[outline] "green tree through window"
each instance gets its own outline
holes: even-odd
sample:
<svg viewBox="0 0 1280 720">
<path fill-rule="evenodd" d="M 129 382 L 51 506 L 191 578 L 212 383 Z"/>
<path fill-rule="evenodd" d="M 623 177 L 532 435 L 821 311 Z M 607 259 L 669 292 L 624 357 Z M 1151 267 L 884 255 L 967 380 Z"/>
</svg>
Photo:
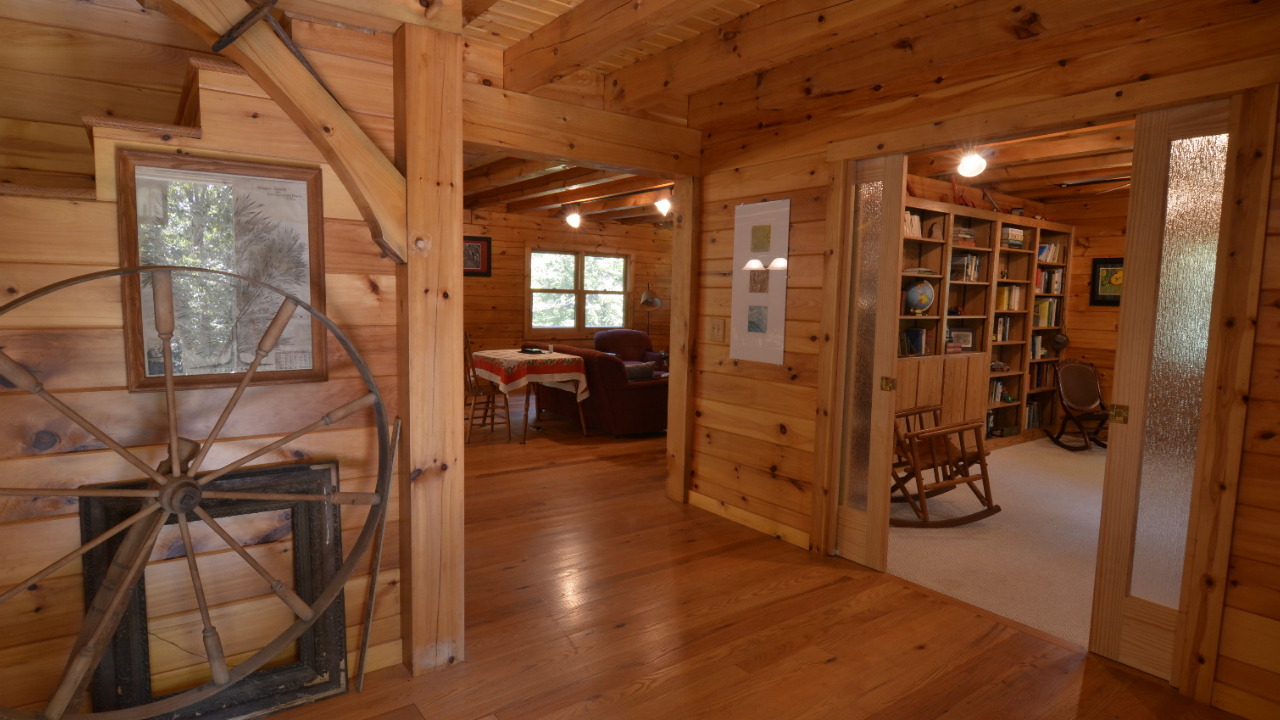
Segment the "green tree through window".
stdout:
<svg viewBox="0 0 1280 720">
<path fill-rule="evenodd" d="M 568 329 L 581 330 L 622 327 L 626 324 L 625 294 L 627 286 L 628 262 L 626 256 L 590 254 L 566 251 L 545 251 L 530 253 L 530 289 L 531 327 L 535 329 Z"/>
</svg>

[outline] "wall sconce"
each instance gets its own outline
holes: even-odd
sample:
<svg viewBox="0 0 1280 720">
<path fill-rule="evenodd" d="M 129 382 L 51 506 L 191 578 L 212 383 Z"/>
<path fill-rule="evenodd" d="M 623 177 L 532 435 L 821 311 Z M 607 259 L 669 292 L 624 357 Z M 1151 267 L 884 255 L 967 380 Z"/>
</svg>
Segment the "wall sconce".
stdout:
<svg viewBox="0 0 1280 720">
<path fill-rule="evenodd" d="M 785 270 L 788 266 L 788 261 L 786 257 L 777 257 L 772 260 L 767 267 L 762 260 L 755 258 L 749 259 L 742 270 Z"/>
<path fill-rule="evenodd" d="M 564 220 L 572 228 L 579 228 L 581 224 L 581 216 L 577 205 L 568 205 L 564 207 Z"/>
<path fill-rule="evenodd" d="M 664 197 L 654 203 L 655 207 L 664 217 L 667 216 L 672 206 L 671 199 Z"/>
<path fill-rule="evenodd" d="M 984 171 L 986 167 L 986 161 L 981 155 L 976 152 L 971 151 L 963 156 L 957 168 L 957 172 L 964 177 L 975 177 Z"/>
</svg>

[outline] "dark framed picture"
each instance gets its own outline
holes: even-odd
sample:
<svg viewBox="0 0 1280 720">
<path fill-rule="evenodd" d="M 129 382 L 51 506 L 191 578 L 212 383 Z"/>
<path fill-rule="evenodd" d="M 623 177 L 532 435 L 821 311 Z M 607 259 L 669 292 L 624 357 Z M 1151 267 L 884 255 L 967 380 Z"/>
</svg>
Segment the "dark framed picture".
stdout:
<svg viewBox="0 0 1280 720">
<path fill-rule="evenodd" d="M 1093 258 L 1090 279 L 1090 305 L 1101 306 L 1119 306 L 1121 297 L 1124 277 L 1123 258 Z"/>
<path fill-rule="evenodd" d="M 951 341 L 958 344 L 962 351 L 972 350 L 974 346 L 974 335 L 972 330 L 966 329 L 953 329 L 950 331 L 951 337 Z"/>
<path fill-rule="evenodd" d="M 463 276 L 474 276 L 491 277 L 491 238 L 479 236 L 464 236 L 463 261 Z"/>
</svg>

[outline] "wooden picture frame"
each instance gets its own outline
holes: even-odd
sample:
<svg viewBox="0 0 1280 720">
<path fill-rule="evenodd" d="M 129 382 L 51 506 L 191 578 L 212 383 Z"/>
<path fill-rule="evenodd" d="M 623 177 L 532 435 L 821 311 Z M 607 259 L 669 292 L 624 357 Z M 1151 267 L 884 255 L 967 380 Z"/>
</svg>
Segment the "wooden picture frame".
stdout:
<svg viewBox="0 0 1280 720">
<path fill-rule="evenodd" d="M 348 692 L 345 598 L 340 592 L 314 624 L 295 641 L 295 659 L 258 670 L 216 695 L 162 715 L 167 720 L 216 720 L 220 718 L 256 717 Z M 207 500 L 201 505 L 215 518 L 227 521 L 237 516 L 272 514 L 283 524 L 266 535 L 265 544 L 287 527 L 293 566 L 293 590 L 310 605 L 338 572 L 341 559 L 341 520 L 339 505 L 319 502 L 278 500 Z M 153 692 L 147 602 L 147 581 L 144 573 L 132 593 L 118 627 L 91 679 L 90 694 L 95 712 L 122 710 L 161 699 Z M 329 494 L 339 489 L 336 461 L 241 469 L 210 482 L 208 490 L 309 494 Z M 136 498 L 93 497 L 80 499 L 81 538 L 87 543 L 140 509 L 144 501 Z M 103 583 L 124 535 L 119 535 L 84 554 L 83 572 L 86 607 Z M 145 480 L 106 484 L 108 488 L 137 489 L 148 485 Z M 177 515 L 170 515 L 165 525 L 177 525 Z M 185 554 L 180 543 L 169 552 Z"/>
<path fill-rule="evenodd" d="M 464 236 L 463 261 L 463 276 L 491 277 L 492 273 L 491 258 L 491 238 L 480 236 Z"/>
<path fill-rule="evenodd" d="M 1122 292 L 1124 258 L 1093 258 L 1089 282 L 1091 306 L 1119 306 Z"/>
<path fill-rule="evenodd" d="M 950 330 L 951 342 L 957 343 L 962 351 L 972 351 L 974 348 L 974 331 L 967 329 L 954 328 Z"/>
<path fill-rule="evenodd" d="M 319 168 L 272 165 L 122 149 L 117 155 L 117 175 L 121 266 L 195 266 L 224 271 L 283 290 L 323 313 L 325 305 L 321 172 Z M 173 300 L 177 321 L 172 342 L 174 383 L 180 388 L 233 386 L 239 383 L 265 331 L 284 299 L 260 285 L 214 274 L 173 272 Z M 163 344 L 155 328 L 150 272 L 123 277 L 123 295 L 127 382 L 129 391 L 152 391 L 164 388 Z M 327 377 L 325 330 L 317 318 L 303 308 L 296 308 L 278 343 L 261 362 L 254 376 L 258 381 L 274 383 L 324 381 Z"/>
</svg>

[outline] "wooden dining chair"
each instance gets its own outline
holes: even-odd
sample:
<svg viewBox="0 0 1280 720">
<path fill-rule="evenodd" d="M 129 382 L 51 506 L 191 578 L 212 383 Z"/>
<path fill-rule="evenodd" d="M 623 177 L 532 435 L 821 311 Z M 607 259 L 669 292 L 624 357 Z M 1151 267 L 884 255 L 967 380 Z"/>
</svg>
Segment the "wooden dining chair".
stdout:
<svg viewBox="0 0 1280 720">
<path fill-rule="evenodd" d="M 1071 358 L 1057 362 L 1058 396 L 1062 417 L 1056 434 L 1044 427 L 1045 434 L 1059 446 L 1072 451 L 1088 450 L 1093 444 L 1105 449 L 1108 445 L 1103 437 L 1111 413 L 1103 400 L 1097 370 L 1094 364 Z M 1064 441 L 1064 435 L 1071 437 L 1071 441 Z"/>
<path fill-rule="evenodd" d="M 465 442 L 469 442 L 473 428 L 478 425 L 483 426 L 487 424 L 494 431 L 499 423 L 507 426 L 508 442 L 512 440 L 512 431 L 508 396 L 492 383 L 476 374 L 472 352 L 472 347 L 469 333 L 464 333 L 464 350 L 467 420 L 468 424 Z M 498 406 L 501 397 L 501 407 Z"/>
<path fill-rule="evenodd" d="M 895 413 L 895 452 L 897 457 L 892 469 L 894 501 L 907 503 L 915 513 L 916 519 L 890 518 L 890 525 L 914 527 L 949 527 L 966 524 L 998 513 L 1001 508 L 993 503 L 984 442 L 984 422 L 977 420 L 943 425 L 941 421 L 942 409 L 940 405 L 909 408 Z M 939 517 L 931 514 L 928 499 L 949 491 L 962 484 L 970 488 L 980 504 L 979 510 L 959 516 Z"/>
</svg>

